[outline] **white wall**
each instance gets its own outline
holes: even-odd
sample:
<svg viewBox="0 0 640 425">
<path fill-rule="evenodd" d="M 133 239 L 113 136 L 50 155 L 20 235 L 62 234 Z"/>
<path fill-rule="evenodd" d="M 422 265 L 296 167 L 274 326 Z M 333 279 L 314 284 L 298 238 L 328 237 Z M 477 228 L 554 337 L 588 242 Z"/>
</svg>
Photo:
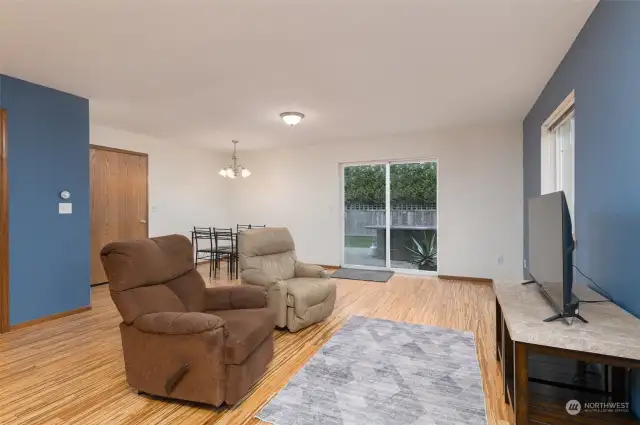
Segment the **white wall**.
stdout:
<svg viewBox="0 0 640 425">
<path fill-rule="evenodd" d="M 227 182 L 233 201 L 232 216 L 236 222 L 288 226 L 294 234 L 300 260 L 330 265 L 341 264 L 341 201 L 339 163 L 399 159 L 439 159 L 439 274 L 475 277 L 498 278 L 522 278 L 522 219 L 523 206 L 522 183 L 522 127 L 517 124 L 455 130 L 414 137 L 398 137 L 357 142 L 285 148 L 266 151 L 241 152 L 242 162 L 254 174 L 249 178 Z M 498 264 L 499 256 L 503 256 L 503 265 Z"/>
<path fill-rule="evenodd" d="M 175 233 L 187 235 L 194 225 L 205 226 L 232 227 L 228 202 L 228 187 L 217 172 L 229 162 L 230 155 L 224 155 L 208 150 L 201 149 L 176 142 L 172 142 L 102 126 L 91 124 L 90 135 L 91 144 L 131 150 L 148 154 L 149 214 L 149 233 L 151 237 Z"/>
</svg>

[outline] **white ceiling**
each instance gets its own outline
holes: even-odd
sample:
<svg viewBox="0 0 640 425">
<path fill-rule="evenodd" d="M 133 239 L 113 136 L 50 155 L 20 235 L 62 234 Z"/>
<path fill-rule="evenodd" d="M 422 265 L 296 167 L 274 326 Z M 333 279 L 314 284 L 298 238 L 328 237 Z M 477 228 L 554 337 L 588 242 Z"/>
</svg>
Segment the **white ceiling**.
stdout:
<svg viewBox="0 0 640 425">
<path fill-rule="evenodd" d="M 97 123 L 169 139 L 201 144 L 215 148 L 231 148 L 230 139 L 240 139 L 242 149 L 414 133 L 453 126 L 520 120 L 525 116 L 596 5 L 595 0 L 121 0 L 0 0 L 0 72 L 90 98 L 93 120 Z M 302 111 L 308 117 L 297 127 L 287 128 L 277 115 L 286 110 Z"/>
</svg>

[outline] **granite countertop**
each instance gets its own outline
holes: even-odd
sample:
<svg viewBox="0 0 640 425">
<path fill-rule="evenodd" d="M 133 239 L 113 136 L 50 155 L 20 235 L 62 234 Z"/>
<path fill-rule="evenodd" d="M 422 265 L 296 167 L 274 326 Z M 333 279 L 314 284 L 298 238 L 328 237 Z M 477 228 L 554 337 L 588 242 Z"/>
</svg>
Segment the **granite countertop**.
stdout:
<svg viewBox="0 0 640 425">
<path fill-rule="evenodd" d="M 590 323 L 585 323 L 575 318 L 567 319 L 573 321 L 571 325 L 562 320 L 546 323 L 544 319 L 556 313 L 535 283 L 524 286 L 518 281 L 496 281 L 493 285 L 496 296 L 500 303 L 511 338 L 515 341 L 563 349 L 567 349 L 630 359 L 640 360 L 640 320 L 613 303 L 580 304 L 580 314 Z M 584 285 L 574 285 L 573 292 L 580 300 L 605 300 L 602 296 Z"/>
</svg>

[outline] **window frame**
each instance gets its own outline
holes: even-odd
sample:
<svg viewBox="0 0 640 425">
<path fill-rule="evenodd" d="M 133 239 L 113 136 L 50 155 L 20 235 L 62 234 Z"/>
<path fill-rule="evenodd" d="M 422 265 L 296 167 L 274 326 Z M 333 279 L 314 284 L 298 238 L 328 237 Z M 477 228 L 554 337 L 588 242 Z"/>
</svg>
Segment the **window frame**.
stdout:
<svg viewBox="0 0 640 425">
<path fill-rule="evenodd" d="M 558 162 L 562 155 L 560 151 L 561 147 L 557 142 L 557 135 L 556 130 L 568 121 L 574 119 L 571 127 L 572 147 L 571 153 L 573 155 L 571 160 L 572 164 L 571 199 L 572 205 L 569 205 L 573 227 L 574 240 L 576 235 L 575 218 L 575 148 L 576 144 L 575 129 L 575 90 L 573 90 L 543 123 L 541 127 L 541 180 L 540 193 L 544 194 L 562 190 L 560 183 L 562 180 L 562 166 Z"/>
</svg>

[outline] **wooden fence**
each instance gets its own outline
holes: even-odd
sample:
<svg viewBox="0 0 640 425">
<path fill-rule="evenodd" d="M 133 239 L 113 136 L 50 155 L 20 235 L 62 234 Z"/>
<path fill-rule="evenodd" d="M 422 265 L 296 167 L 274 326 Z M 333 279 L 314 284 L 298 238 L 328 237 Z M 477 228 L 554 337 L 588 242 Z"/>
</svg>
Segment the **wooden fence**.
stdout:
<svg viewBox="0 0 640 425">
<path fill-rule="evenodd" d="M 384 208 L 374 208 L 366 209 L 359 206 L 356 208 L 347 208 L 344 215 L 346 236 L 375 236 L 377 230 L 373 229 L 367 229 L 366 226 L 377 225 L 385 226 L 386 222 Z M 430 226 L 437 226 L 437 213 L 435 208 L 423 209 L 410 209 L 405 207 L 401 209 L 391 209 L 391 225 Z"/>
</svg>

